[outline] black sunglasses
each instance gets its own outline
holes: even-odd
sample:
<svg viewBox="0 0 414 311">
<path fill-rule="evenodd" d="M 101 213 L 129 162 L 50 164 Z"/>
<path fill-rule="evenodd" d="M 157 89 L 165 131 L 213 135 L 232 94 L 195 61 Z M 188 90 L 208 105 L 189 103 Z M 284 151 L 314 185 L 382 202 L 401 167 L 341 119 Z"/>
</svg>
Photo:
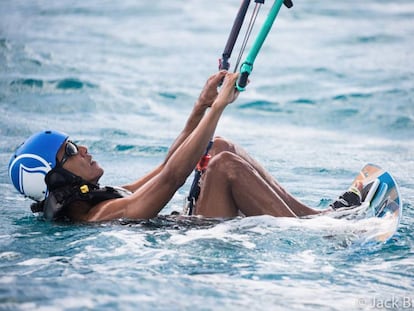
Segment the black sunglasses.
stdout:
<svg viewBox="0 0 414 311">
<path fill-rule="evenodd" d="M 65 152 L 62 158 L 62 159 L 59 163 L 60 166 L 62 167 L 67 160 L 71 157 L 76 155 L 79 153 L 79 149 L 77 145 L 73 142 L 69 140 L 68 140 L 65 145 Z"/>
</svg>

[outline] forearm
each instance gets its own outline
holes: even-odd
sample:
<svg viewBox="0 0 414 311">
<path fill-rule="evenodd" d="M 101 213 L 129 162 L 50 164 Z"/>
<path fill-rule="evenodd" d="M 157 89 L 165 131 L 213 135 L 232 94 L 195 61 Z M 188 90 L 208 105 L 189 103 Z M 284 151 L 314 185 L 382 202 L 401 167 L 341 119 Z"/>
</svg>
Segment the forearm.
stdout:
<svg viewBox="0 0 414 311">
<path fill-rule="evenodd" d="M 156 167 L 156 168 L 139 179 L 129 184 L 123 185 L 121 187 L 129 191 L 134 192 L 139 189 L 139 188 L 150 180 L 155 176 L 160 173 L 162 169 L 164 164 L 162 164 Z"/>
<path fill-rule="evenodd" d="M 164 161 L 165 164 L 171 156 L 177 149 L 187 138 L 197 126 L 204 116 L 207 108 L 207 106 L 200 104 L 200 99 L 198 99 L 194 106 L 190 115 L 186 123 L 184 128 L 181 132 L 177 137 L 171 146 Z"/>
<path fill-rule="evenodd" d="M 177 149 L 176 151 L 165 165 L 164 169 L 168 171 L 172 171 L 174 176 L 179 180 L 178 183 L 179 183 L 186 179 L 193 170 L 200 158 L 204 153 L 209 141 L 213 135 L 221 115 L 225 107 L 213 107 L 192 132 L 182 143 Z"/>
<path fill-rule="evenodd" d="M 203 117 L 208 106 L 202 105 L 200 97 L 194 106 L 190 115 L 183 130 L 178 136 L 170 148 L 164 161 L 155 169 L 144 176 L 138 180 L 130 184 L 124 185 L 122 187 L 132 192 L 134 192 L 151 179 L 155 176 L 160 173 L 165 165 L 169 160 L 171 156 L 175 153 L 178 148 L 192 132 L 196 128 L 200 121 Z"/>
<path fill-rule="evenodd" d="M 208 114 L 203 118 L 198 125 L 171 156 L 170 160 L 165 165 L 164 169 L 168 171 L 168 174 L 173 176 L 178 179 L 178 183 L 183 182 L 192 171 L 202 155 L 205 151 L 205 149 L 214 133 L 222 113 L 227 105 L 236 99 L 238 93 L 234 86 L 237 78 L 239 74 L 228 74 L 224 80 L 220 93 L 215 99 Z"/>
<path fill-rule="evenodd" d="M 200 97 L 194 106 L 190 115 L 183 130 L 178 136 L 170 148 L 164 161 L 155 169 L 144 176 L 138 180 L 130 184 L 124 185 L 122 187 L 132 192 L 134 192 L 151 179 L 155 176 L 160 173 L 170 158 L 193 131 L 197 126 L 200 122 L 204 115 L 208 105 L 202 105 Z"/>
<path fill-rule="evenodd" d="M 193 131 L 197 127 L 204 116 L 207 108 L 211 106 L 217 97 L 218 93 L 217 88 L 227 72 L 221 71 L 209 77 L 195 104 L 191 113 L 182 132 L 178 136 L 170 148 L 165 160 L 164 164 L 169 161 L 170 158 Z"/>
</svg>

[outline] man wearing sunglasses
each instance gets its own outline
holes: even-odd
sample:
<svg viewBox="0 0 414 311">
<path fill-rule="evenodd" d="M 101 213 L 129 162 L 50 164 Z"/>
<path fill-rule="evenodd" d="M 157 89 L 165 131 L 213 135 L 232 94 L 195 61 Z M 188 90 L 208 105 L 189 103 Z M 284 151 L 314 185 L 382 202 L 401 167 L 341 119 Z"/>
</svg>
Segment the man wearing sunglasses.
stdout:
<svg viewBox="0 0 414 311">
<path fill-rule="evenodd" d="M 103 221 L 119 219 L 149 219 L 155 217 L 184 183 L 205 151 L 207 145 L 215 130 L 220 117 L 226 106 L 237 98 L 238 93 L 234 87 L 237 75 L 222 71 L 209 78 L 183 130 L 172 145 L 163 163 L 146 175 L 132 183 L 119 187 L 101 187 L 98 182 L 104 171 L 88 152 L 87 147 L 77 145 L 68 139 L 66 134 L 55 131 L 44 131 L 33 135 L 16 150 L 9 163 L 9 176 L 18 191 L 36 201 L 32 206 L 32 212 L 42 212 L 47 219 L 58 220 L 65 219 L 88 222 Z M 194 214 L 210 217 L 234 217 L 240 215 L 250 216 L 267 214 L 275 216 L 296 217 L 320 213 L 320 211 L 309 208 L 297 200 L 286 191 L 253 159 L 241 148 L 221 138 L 216 138 L 210 152 L 212 159 L 200 182 L 200 195 L 195 205 Z M 350 192 L 351 198 L 359 199 L 359 193 Z M 216 90 L 224 77 L 224 81 L 219 94 Z M 344 202 L 349 205 L 356 202 Z M 204 114 L 209 106 L 209 113 Z"/>
</svg>

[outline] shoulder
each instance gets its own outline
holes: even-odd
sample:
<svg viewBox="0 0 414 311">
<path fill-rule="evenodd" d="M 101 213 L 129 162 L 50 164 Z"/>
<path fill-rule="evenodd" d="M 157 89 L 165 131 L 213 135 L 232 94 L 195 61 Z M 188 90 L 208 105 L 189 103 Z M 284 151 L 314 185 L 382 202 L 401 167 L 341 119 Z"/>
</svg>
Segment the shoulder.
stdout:
<svg viewBox="0 0 414 311">
<path fill-rule="evenodd" d="M 65 213 L 64 213 L 67 218 L 72 221 L 87 221 L 87 216 L 89 212 L 93 207 L 90 203 L 83 201 L 75 201 L 65 208 Z"/>
<path fill-rule="evenodd" d="M 68 218 L 73 221 L 89 222 L 98 221 L 103 221 L 116 219 L 122 217 L 124 207 L 127 206 L 128 200 L 123 200 L 128 198 L 131 194 L 128 190 L 118 187 L 104 187 L 89 193 L 88 199 L 76 200 L 67 207 L 65 213 Z"/>
<path fill-rule="evenodd" d="M 84 202 L 77 202 L 71 206 L 72 214 L 71 214 L 74 220 L 86 222 L 94 222 L 107 221 L 119 219 L 125 217 L 125 210 L 128 205 L 129 199 L 128 197 L 122 197 L 120 198 L 115 198 L 100 202 L 94 205 L 89 204 L 85 205 Z"/>
</svg>

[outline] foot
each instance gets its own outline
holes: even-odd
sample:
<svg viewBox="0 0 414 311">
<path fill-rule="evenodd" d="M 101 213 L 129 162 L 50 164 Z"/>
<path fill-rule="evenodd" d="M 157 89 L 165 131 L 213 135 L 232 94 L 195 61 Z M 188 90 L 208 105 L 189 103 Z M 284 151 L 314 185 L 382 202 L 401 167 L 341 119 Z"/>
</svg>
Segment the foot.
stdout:
<svg viewBox="0 0 414 311">
<path fill-rule="evenodd" d="M 361 191 L 363 186 L 364 185 L 360 182 L 350 187 L 351 188 L 340 196 L 337 200 L 333 202 L 330 206 L 333 210 L 336 210 L 340 208 L 347 208 L 361 205 Z"/>
</svg>

